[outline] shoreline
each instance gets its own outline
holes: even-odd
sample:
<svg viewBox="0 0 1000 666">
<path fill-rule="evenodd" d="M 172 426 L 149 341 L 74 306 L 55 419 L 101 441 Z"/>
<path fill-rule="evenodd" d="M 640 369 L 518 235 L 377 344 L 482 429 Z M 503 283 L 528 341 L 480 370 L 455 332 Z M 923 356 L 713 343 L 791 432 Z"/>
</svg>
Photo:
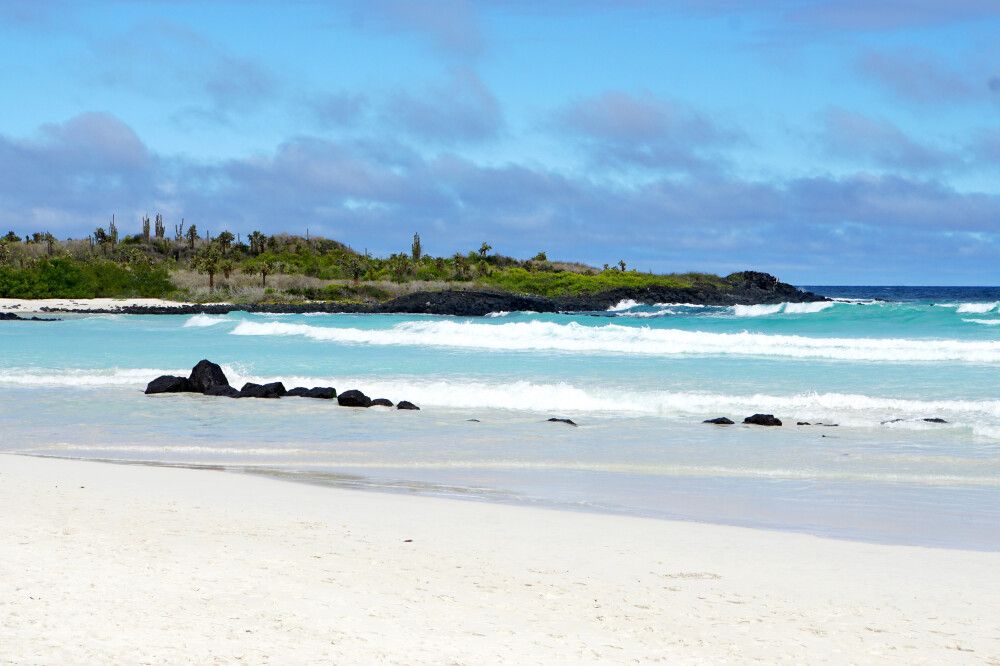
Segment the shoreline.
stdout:
<svg viewBox="0 0 1000 666">
<path fill-rule="evenodd" d="M 0 299 L 0 312 L 25 314 L 73 312 L 83 314 L 225 314 L 235 311 L 290 314 L 318 312 L 372 314 L 420 314 L 470 316 L 483 316 L 496 312 L 528 311 L 542 313 L 572 312 L 577 313 L 605 311 L 616 304 L 627 301 L 650 304 L 665 302 L 720 306 L 820 302 L 830 299 L 788 285 L 767 274 L 744 272 L 725 288 L 681 288 L 654 286 L 617 288 L 602 292 L 550 297 L 479 288 L 413 292 L 382 302 L 316 301 L 288 303 L 203 303 L 175 302 L 162 299 Z"/>
<path fill-rule="evenodd" d="M 1000 544 L 976 544 L 907 539 L 885 535 L 846 533 L 837 534 L 810 527 L 756 522 L 752 520 L 730 520 L 702 516 L 664 515 L 622 507 L 586 505 L 534 498 L 525 500 L 514 495 L 506 495 L 500 490 L 486 496 L 456 491 L 454 486 L 447 485 L 438 490 L 433 486 L 419 489 L 406 481 L 394 482 L 366 477 L 352 472 L 332 473 L 287 472 L 277 468 L 247 464 L 182 462 L 76 457 L 51 454 L 0 451 L 0 461 L 6 456 L 112 465 L 213 472 L 357 493 L 425 498 L 464 503 L 483 504 L 530 510 L 534 509 L 564 513 L 616 517 L 639 520 L 736 529 L 778 534 L 796 535 L 831 541 L 881 546 L 992 554 L 1000 556 Z"/>
<path fill-rule="evenodd" d="M 742 528 L 339 489 L 239 474 L 206 476 L 208 471 L 4 455 L 0 461 L 0 498 L 8 512 L 0 553 L 10 575 L 0 577 L 0 653 L 10 661 L 188 661 L 445 663 L 662 661 L 670 663 L 769 661 L 880 663 L 995 663 L 1000 657 L 998 553 L 878 545 Z"/>
</svg>

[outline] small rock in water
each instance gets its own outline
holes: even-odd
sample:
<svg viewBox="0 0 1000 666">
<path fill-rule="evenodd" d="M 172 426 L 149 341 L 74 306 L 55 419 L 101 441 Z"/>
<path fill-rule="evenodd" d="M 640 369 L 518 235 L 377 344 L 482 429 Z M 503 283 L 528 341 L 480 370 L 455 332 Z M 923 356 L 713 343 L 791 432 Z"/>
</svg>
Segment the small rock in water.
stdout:
<svg viewBox="0 0 1000 666">
<path fill-rule="evenodd" d="M 949 423 L 945 419 L 937 417 L 933 417 L 931 418 L 924 418 L 923 421 L 931 423 L 940 423 L 938 424 Z"/>
<path fill-rule="evenodd" d="M 357 407 L 369 407 L 372 403 L 371 399 L 362 392 L 357 390 L 348 390 L 338 395 L 337 399 L 340 406 Z"/>
<path fill-rule="evenodd" d="M 549 422 L 563 423 L 568 425 L 577 426 L 577 424 L 573 420 L 565 418 L 559 418 L 553 417 L 546 420 Z"/>
<path fill-rule="evenodd" d="M 881 424 L 884 425 L 892 423 L 902 422 L 904 419 L 900 418 L 897 418 L 889 420 L 883 421 L 882 420 Z"/>
<path fill-rule="evenodd" d="M 241 392 L 233 387 L 228 385 L 223 386 L 217 386 L 205 391 L 204 395 L 209 396 L 218 396 L 223 397 L 238 398 L 242 397 Z"/>
<path fill-rule="evenodd" d="M 246 383 L 240 391 L 241 397 L 256 398 L 266 398 L 270 399 L 279 398 L 287 394 L 286 390 L 281 382 L 275 382 L 262 385 L 251 383 Z"/>
<path fill-rule="evenodd" d="M 727 425 L 731 425 L 735 422 L 726 417 L 718 417 L 717 418 L 707 419 L 702 422 L 708 424 Z"/>
<path fill-rule="evenodd" d="M 813 425 L 809 422 L 801 421 L 796 423 L 796 425 L 801 426 L 808 426 Z M 820 425 L 822 424 L 818 424 L 816 425 Z"/>
<path fill-rule="evenodd" d="M 390 400 L 383 398 L 378 398 L 371 400 L 370 406 L 376 406 L 393 407 L 394 405 Z"/>
<path fill-rule="evenodd" d="M 420 410 L 420 408 L 411 402 L 404 400 L 397 403 L 397 409 L 402 410 Z"/>
<path fill-rule="evenodd" d="M 175 393 L 178 392 L 192 392 L 193 389 L 188 378 L 173 376 L 160 376 L 149 383 L 145 390 L 145 394 Z"/>
<path fill-rule="evenodd" d="M 228 386 L 229 383 L 224 373 L 219 365 L 204 359 L 194 366 L 190 375 L 189 380 L 194 391 L 204 393 L 217 386 Z"/>
<path fill-rule="evenodd" d="M 481 421 L 478 419 L 473 418 L 471 419 L 467 419 L 468 422 L 473 422 L 478 423 Z"/>
<path fill-rule="evenodd" d="M 336 390 L 332 387 L 315 387 L 311 388 L 301 387 L 296 387 L 286 392 L 286 396 L 302 397 L 320 399 L 333 399 L 336 395 Z"/>
<path fill-rule="evenodd" d="M 743 422 L 745 424 L 750 424 L 764 426 L 782 426 L 782 422 L 780 420 L 769 414 L 756 414 L 745 418 Z"/>
</svg>

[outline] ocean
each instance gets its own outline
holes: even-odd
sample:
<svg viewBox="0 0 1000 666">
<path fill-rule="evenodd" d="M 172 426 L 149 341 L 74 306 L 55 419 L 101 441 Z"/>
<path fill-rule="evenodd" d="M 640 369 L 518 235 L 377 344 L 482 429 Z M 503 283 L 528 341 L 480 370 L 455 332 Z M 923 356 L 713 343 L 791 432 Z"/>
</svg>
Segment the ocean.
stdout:
<svg viewBox="0 0 1000 666">
<path fill-rule="evenodd" d="M 622 302 L 606 312 L 570 314 L 496 313 L 483 319 L 416 315 L 62 315 L 63 322 L 0 322 L 0 452 L 122 462 L 207 467 L 339 486 L 777 529 L 865 541 L 1000 550 L 1000 288 L 856 287 L 808 286 L 834 302 L 724 307 Z M 330 386 L 418 404 L 422 411 L 340 408 L 332 401 L 291 398 L 272 400 L 212 398 L 188 394 L 144 396 L 145 383 L 162 374 L 185 374 L 202 357 L 221 363 L 232 384 L 281 380 L 287 386 Z M 743 425 L 741 419 L 757 412 L 774 414 L 785 423 L 780 429 Z M 723 415 L 737 422 L 734 426 L 708 426 L 701 421 Z M 579 427 L 546 421 L 552 417 L 573 419 Z"/>
</svg>

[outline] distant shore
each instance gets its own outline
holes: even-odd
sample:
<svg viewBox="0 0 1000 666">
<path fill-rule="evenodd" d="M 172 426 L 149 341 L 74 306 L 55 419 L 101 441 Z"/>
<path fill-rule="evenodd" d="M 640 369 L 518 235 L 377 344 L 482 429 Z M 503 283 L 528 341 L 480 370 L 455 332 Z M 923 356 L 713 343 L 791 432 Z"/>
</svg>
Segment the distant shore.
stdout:
<svg viewBox="0 0 1000 666">
<path fill-rule="evenodd" d="M 650 663 L 785 661 L 792 663 L 990 663 L 1000 658 L 996 619 L 1000 614 L 1000 554 L 853 543 L 775 532 L 334 489 L 210 471 L 120 465 L 4 455 L 0 459 L 0 500 L 7 511 L 0 551 L 7 575 L 0 577 L 0 657 L 13 663 L 116 662 L 437 663 Z"/>
<path fill-rule="evenodd" d="M 746 272 L 732 275 L 725 289 L 714 287 L 681 288 L 654 286 L 618 288 L 598 293 L 554 298 L 495 290 L 468 289 L 413 292 L 382 303 L 331 301 L 315 301 L 282 303 L 180 302 L 149 298 L 141 299 L 0 299 L 0 312 L 27 313 L 57 313 L 61 312 L 135 314 L 224 314 L 235 311 L 282 313 L 324 312 L 339 313 L 393 313 L 480 316 L 499 311 L 570 312 L 602 311 L 622 301 L 645 303 L 686 303 L 702 305 L 748 305 L 824 301 L 824 297 L 781 282 L 769 274 Z"/>
</svg>

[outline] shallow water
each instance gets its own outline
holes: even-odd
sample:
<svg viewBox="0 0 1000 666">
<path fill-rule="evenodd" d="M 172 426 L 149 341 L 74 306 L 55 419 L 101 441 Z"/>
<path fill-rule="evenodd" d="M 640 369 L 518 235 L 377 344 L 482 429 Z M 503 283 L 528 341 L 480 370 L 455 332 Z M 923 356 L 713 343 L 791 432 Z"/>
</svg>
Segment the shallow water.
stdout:
<svg viewBox="0 0 1000 666">
<path fill-rule="evenodd" d="M 577 315 L 503 313 L 482 319 L 383 315 L 70 316 L 58 323 L 4 322 L 0 327 L 0 450 L 30 454 L 188 465 L 216 465 L 321 483 L 777 528 L 867 540 L 996 550 L 1000 544 L 1000 289 L 829 288 L 812 288 L 845 301 L 727 308 L 623 303 L 606 312 Z M 161 373 L 185 374 L 200 357 L 221 362 L 233 383 L 279 379 L 287 385 L 328 385 L 422 405 L 422 411 L 352 410 L 314 399 L 236 400 L 189 395 L 143 396 L 144 384 Z M 774 413 L 786 422 L 783 428 L 703 426 L 701 419 L 725 415 L 737 421 L 754 412 Z M 551 416 L 574 418 L 581 427 L 545 422 Z M 794 425 L 798 421 L 836 423 L 837 427 Z"/>
</svg>

